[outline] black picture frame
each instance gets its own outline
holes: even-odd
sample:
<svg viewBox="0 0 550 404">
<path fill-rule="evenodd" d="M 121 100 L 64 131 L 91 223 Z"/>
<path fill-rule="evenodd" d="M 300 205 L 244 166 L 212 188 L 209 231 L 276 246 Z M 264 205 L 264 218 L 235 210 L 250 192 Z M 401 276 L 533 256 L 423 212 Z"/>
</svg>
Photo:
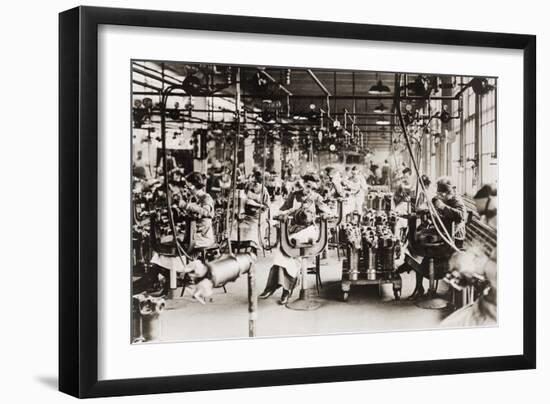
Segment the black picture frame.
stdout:
<svg viewBox="0 0 550 404">
<path fill-rule="evenodd" d="M 59 235 L 59 390 L 77 397 L 96 397 L 314 383 L 525 369 L 536 368 L 536 81 L 536 36 L 527 35 L 313 21 L 143 10 L 79 7 L 60 13 L 59 19 Z M 100 381 L 98 377 L 98 159 L 98 28 L 99 24 L 164 28 L 204 30 L 413 43 L 518 49 L 523 51 L 524 78 L 523 111 L 524 116 L 523 131 L 524 152 L 523 161 L 523 252 L 523 355 L 424 361 L 290 369 Z"/>
</svg>

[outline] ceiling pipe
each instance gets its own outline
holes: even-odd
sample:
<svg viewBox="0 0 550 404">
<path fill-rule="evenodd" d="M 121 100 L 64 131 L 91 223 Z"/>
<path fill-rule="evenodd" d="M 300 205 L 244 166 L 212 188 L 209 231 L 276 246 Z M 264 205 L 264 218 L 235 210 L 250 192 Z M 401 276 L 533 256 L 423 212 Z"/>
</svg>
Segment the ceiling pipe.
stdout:
<svg viewBox="0 0 550 404">
<path fill-rule="evenodd" d="M 394 115 L 396 114 L 390 113 L 382 113 L 384 114 L 376 113 L 365 113 L 357 112 L 355 113 L 347 111 L 347 116 L 349 116 L 351 120 L 353 116 L 354 117 L 378 117 L 382 115 L 386 115 L 389 116 Z M 344 112 L 337 112 L 339 113 L 334 113 L 335 116 L 339 116 L 344 115 Z"/>
<path fill-rule="evenodd" d="M 159 74 L 160 72 L 154 69 L 138 63 L 137 62 L 133 62 L 133 65 L 139 68 L 149 71 L 153 73 Z M 176 83 L 180 84 L 182 80 L 174 77 L 170 75 L 166 74 L 165 75 L 166 77 L 170 79 L 175 81 Z"/>
<path fill-rule="evenodd" d="M 337 96 L 331 95 L 330 98 L 336 100 L 367 100 L 371 99 L 380 100 L 393 100 L 395 96 L 354 96 Z M 296 100 L 319 99 L 324 99 L 328 96 L 322 95 L 301 95 L 293 94 L 292 98 Z M 231 94 L 210 94 L 203 97 L 210 97 L 231 99 L 235 96 Z M 431 100 L 456 100 L 457 96 L 443 96 L 433 97 L 432 95 Z M 425 100 L 425 97 L 415 96 L 411 96 L 407 97 L 401 97 L 401 100 Z M 258 95 L 248 94 L 241 94 L 241 99 L 251 99 L 258 98 Z M 134 95 L 159 95 L 155 93 L 142 91 L 133 92 Z"/>
<path fill-rule="evenodd" d="M 170 85 L 174 84 L 176 85 L 181 84 L 175 82 L 169 81 L 160 77 L 137 68 L 132 67 L 133 72 L 141 75 L 158 81 L 162 83 L 163 82 Z"/>
<path fill-rule="evenodd" d="M 137 79 L 132 79 L 132 82 L 135 84 L 152 89 L 158 92 L 149 94 L 150 95 L 156 95 L 158 96 L 161 90 L 161 89 L 148 83 L 136 80 Z M 133 95 L 136 95 L 136 92 L 133 92 Z"/>
<path fill-rule="evenodd" d="M 260 68 L 259 72 L 267 78 L 273 83 L 277 85 L 279 89 L 286 93 L 288 97 L 293 95 L 286 87 L 281 84 L 277 82 L 277 80 L 264 70 L 261 70 Z"/>
<path fill-rule="evenodd" d="M 362 114 L 361 114 L 350 112 L 346 109 L 344 109 L 343 115 L 350 120 L 352 124 L 356 124 L 355 119 L 353 116 L 360 116 L 367 115 L 366 113 Z M 339 113 L 335 113 L 335 115 L 340 115 L 343 113 L 337 114 Z M 375 114 L 370 114 L 373 115 Z"/>
<path fill-rule="evenodd" d="M 325 96 L 331 97 L 331 93 L 328 90 L 323 84 L 317 77 L 313 72 L 311 69 L 307 69 L 308 74 L 312 77 L 312 78 L 325 94 Z"/>
</svg>

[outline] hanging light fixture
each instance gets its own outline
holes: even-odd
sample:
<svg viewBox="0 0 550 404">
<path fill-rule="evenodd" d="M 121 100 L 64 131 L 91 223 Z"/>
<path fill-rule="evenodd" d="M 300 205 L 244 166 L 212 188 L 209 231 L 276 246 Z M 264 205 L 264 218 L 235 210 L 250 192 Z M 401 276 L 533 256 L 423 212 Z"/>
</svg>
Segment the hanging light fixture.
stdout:
<svg viewBox="0 0 550 404">
<path fill-rule="evenodd" d="M 494 88 L 494 87 L 490 85 L 487 78 L 482 78 L 476 77 L 471 80 L 469 84 L 476 95 L 482 94 L 480 95 L 482 95 L 487 93 Z"/>
<path fill-rule="evenodd" d="M 371 86 L 369 90 L 369 94 L 387 94 L 391 92 L 390 88 L 388 86 L 383 84 L 382 82 L 378 77 L 378 72 L 376 75 L 377 79 L 377 83 L 375 85 Z"/>
<path fill-rule="evenodd" d="M 380 103 L 380 105 L 376 107 L 375 106 L 374 113 L 381 114 L 385 113 L 387 110 L 383 103 Z"/>
<path fill-rule="evenodd" d="M 386 126 L 390 125 L 390 121 L 385 119 L 386 118 L 382 117 L 378 119 L 377 118 L 376 124 L 380 126 Z"/>
</svg>

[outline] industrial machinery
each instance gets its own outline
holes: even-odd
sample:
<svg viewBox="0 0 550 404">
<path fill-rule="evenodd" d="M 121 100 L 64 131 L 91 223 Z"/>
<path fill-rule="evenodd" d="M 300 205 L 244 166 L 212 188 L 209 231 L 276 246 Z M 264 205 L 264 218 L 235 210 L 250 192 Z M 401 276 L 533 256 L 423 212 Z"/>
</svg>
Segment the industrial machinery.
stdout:
<svg viewBox="0 0 550 404">
<path fill-rule="evenodd" d="M 247 275 L 248 296 L 249 328 L 249 336 L 253 338 L 256 334 L 256 322 L 258 315 L 257 309 L 258 305 L 257 300 L 256 276 L 255 263 L 258 257 L 253 253 L 235 253 L 230 254 L 225 254 L 211 261 L 207 262 L 199 259 L 189 262 L 186 266 L 184 272 L 179 274 L 180 277 L 190 278 L 195 283 L 193 297 L 201 303 L 206 304 L 206 298 L 210 297 L 214 288 L 224 287 L 228 283 L 233 282 L 243 275 Z"/>
<path fill-rule="evenodd" d="M 389 187 L 385 186 L 378 186 L 370 189 L 367 195 L 366 200 L 366 207 L 375 211 L 379 211 L 380 210 L 388 212 L 392 209 L 392 203 L 393 193 L 389 191 Z"/>
<path fill-rule="evenodd" d="M 395 299 L 400 300 L 402 284 L 401 276 L 396 271 L 395 260 L 399 258 L 401 253 L 401 244 L 400 239 L 395 233 L 396 215 L 391 212 L 368 210 L 363 217 L 363 221 L 359 224 L 349 222 L 342 226 L 343 240 L 346 250 L 346 257 L 343 262 L 341 286 L 343 300 L 347 302 L 352 285 L 375 285 L 392 284 Z"/>
</svg>

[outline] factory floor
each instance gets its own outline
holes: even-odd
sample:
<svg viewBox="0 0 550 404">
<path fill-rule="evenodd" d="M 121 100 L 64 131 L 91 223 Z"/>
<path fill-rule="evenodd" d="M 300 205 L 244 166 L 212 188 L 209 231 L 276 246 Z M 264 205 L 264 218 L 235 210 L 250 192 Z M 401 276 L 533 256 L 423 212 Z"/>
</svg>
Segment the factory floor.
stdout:
<svg viewBox="0 0 550 404">
<path fill-rule="evenodd" d="M 316 311 L 294 311 L 278 304 L 280 290 L 266 300 L 259 299 L 256 333 L 260 337 L 309 335 L 427 329 L 436 327 L 449 311 L 421 309 L 407 299 L 414 289 L 415 277 L 414 272 L 402 274 L 403 283 L 401 301 L 393 300 L 392 284 L 384 285 L 379 289 L 377 285 L 361 286 L 352 286 L 348 301 L 343 303 L 340 285 L 342 263 L 336 256 L 336 250 L 329 250 L 328 259 L 323 261 L 321 268 L 321 277 L 323 285 L 318 298 L 322 304 Z M 234 282 L 226 285 L 227 294 L 221 289 L 216 289 L 211 301 L 204 305 L 192 298 L 188 289 L 184 296 L 167 300 L 167 309 L 161 314 L 161 342 L 180 341 L 206 340 L 248 337 L 248 302 L 247 277 L 243 276 Z M 263 291 L 272 262 L 272 255 L 266 251 L 266 258 L 261 255 L 256 265 L 258 294 Z M 446 285 L 440 281 L 438 292 L 443 295 L 446 291 Z M 314 275 L 308 275 L 309 285 L 314 285 Z M 291 300 L 298 297 L 300 291 L 296 290 Z M 423 285 L 427 289 L 427 279 Z M 175 295 L 180 295 L 179 289 Z"/>
</svg>

